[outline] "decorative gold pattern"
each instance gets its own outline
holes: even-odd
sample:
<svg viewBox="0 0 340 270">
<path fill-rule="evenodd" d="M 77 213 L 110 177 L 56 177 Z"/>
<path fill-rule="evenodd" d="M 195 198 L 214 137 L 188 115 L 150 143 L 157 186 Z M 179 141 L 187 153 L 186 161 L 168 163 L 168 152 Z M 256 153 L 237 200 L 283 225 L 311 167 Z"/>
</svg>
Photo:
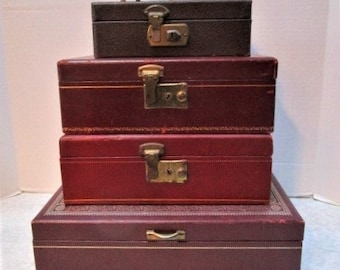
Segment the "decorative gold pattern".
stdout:
<svg viewBox="0 0 340 270">
<path fill-rule="evenodd" d="M 81 133 L 85 134 L 102 133 L 107 133 L 128 132 L 130 133 L 135 132 L 167 133 L 176 132 L 272 132 L 274 127 L 268 127 L 264 126 L 258 127 L 246 127 L 224 126 L 221 127 L 64 127 L 63 130 L 64 133 Z"/>
<path fill-rule="evenodd" d="M 61 192 L 59 196 L 47 211 L 45 215 L 50 216 L 85 216 L 89 215 L 94 216 L 124 216 L 131 217 L 135 216 L 146 217 L 178 216 L 180 217 L 199 216 L 203 217 L 216 216 L 291 216 L 291 212 L 276 188 L 273 184 L 272 186 L 271 193 L 271 199 L 269 205 L 187 205 L 115 205 L 65 205 L 63 199 L 63 195 Z"/>
</svg>

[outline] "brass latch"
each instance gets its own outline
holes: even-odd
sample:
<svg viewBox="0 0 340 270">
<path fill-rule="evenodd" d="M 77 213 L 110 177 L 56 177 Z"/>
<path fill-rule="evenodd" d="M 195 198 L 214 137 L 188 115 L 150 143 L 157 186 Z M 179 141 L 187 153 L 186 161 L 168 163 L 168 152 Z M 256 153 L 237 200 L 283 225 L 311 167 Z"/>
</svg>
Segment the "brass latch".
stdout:
<svg viewBox="0 0 340 270">
<path fill-rule="evenodd" d="M 164 68 L 159 65 L 149 64 L 151 65 L 144 65 L 138 68 L 138 76 L 143 78 L 144 96 L 144 106 L 146 109 L 161 108 L 179 108 L 184 109 L 188 107 L 187 96 L 187 83 L 183 82 L 177 83 L 167 83 L 159 84 L 159 78 L 163 76 L 164 72 Z"/>
<path fill-rule="evenodd" d="M 141 145 L 140 146 L 139 151 L 145 160 L 146 168 L 146 181 L 152 183 L 179 183 L 181 184 L 187 181 L 187 164 L 185 160 L 160 160 L 160 158 L 164 153 L 164 145 L 157 143 L 146 143 Z"/>
<path fill-rule="evenodd" d="M 169 14 L 169 10 L 165 7 L 161 5 L 151 5 L 144 10 L 144 14 L 148 16 L 149 26 L 147 32 L 147 40 L 149 41 L 149 45 L 153 47 L 164 46 L 184 46 L 187 44 L 189 35 L 189 30 L 187 25 L 183 23 L 171 24 L 163 24 L 164 18 Z"/>
</svg>

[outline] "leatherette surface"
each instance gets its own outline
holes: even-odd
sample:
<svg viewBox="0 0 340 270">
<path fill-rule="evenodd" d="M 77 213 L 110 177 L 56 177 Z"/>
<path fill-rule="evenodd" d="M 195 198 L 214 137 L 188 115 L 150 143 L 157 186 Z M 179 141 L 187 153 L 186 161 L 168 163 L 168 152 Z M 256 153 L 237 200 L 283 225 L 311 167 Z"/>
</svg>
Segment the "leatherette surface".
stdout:
<svg viewBox="0 0 340 270">
<path fill-rule="evenodd" d="M 273 178 L 270 204 L 266 205 L 76 205 L 65 205 L 61 188 L 32 222 L 33 236 L 33 243 L 37 270 L 48 269 L 117 269 L 121 270 L 134 269 L 198 269 L 231 270 L 247 269 L 266 269 L 295 270 L 300 269 L 301 252 L 304 228 L 304 222 L 285 194 L 275 178 Z M 146 230 L 151 230 L 165 231 L 184 230 L 186 234 L 186 241 L 170 241 L 148 242 L 146 238 Z"/>
<path fill-rule="evenodd" d="M 76 59 L 62 60 L 58 64 L 61 110 L 63 133 L 68 134 L 146 133 L 173 133 L 269 133 L 273 131 L 274 125 L 275 93 L 275 83 L 277 72 L 277 59 L 269 57 L 236 57 L 148 58 L 95 59 L 88 57 Z M 160 78 L 159 84 L 187 82 L 187 108 L 166 108 L 144 109 L 144 96 L 143 79 L 138 76 L 138 68 L 147 64 L 156 64 L 164 67 L 164 76 Z"/>
<path fill-rule="evenodd" d="M 244 56 L 250 54 L 251 12 L 251 1 L 154 1 L 156 2 L 96 3 L 92 3 L 93 30 L 94 54 L 97 58 L 114 57 L 163 56 L 192 56 L 239 55 Z M 189 29 L 189 40 L 186 46 L 176 47 L 167 46 L 165 47 L 150 47 L 147 38 L 147 30 L 149 26 L 148 18 L 143 11 L 148 7 L 155 4 L 164 6 L 170 11 L 164 18 L 163 24 L 174 24 L 185 23 Z"/>
<path fill-rule="evenodd" d="M 65 202 L 69 204 L 103 204 L 107 203 L 122 204 L 155 204 L 159 203 L 166 204 L 247 204 L 264 204 L 269 202 L 273 145 L 271 134 L 257 134 L 239 135 L 228 134 L 204 135 L 200 134 L 194 135 L 169 134 L 167 135 L 64 135 L 60 141 L 60 160 Z M 144 157 L 139 153 L 139 147 L 146 143 L 158 143 L 164 145 L 164 153 L 159 156 L 160 162 L 185 161 L 186 165 L 187 178 L 184 183 L 165 182 L 159 183 L 152 183 L 146 177 L 146 170 L 148 166 Z M 178 170 L 169 167 L 168 175 Z"/>
</svg>

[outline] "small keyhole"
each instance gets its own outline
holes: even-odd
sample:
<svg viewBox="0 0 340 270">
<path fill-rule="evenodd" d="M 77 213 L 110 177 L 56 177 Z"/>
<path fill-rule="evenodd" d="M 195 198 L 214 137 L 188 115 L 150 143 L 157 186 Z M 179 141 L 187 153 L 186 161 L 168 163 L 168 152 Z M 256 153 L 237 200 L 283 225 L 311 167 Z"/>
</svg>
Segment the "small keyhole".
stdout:
<svg viewBox="0 0 340 270">
<path fill-rule="evenodd" d="M 168 30 L 167 33 L 167 39 L 168 41 L 172 41 L 175 42 L 180 40 L 181 38 L 181 33 L 179 31 L 175 30 Z"/>
<path fill-rule="evenodd" d="M 174 172 L 170 169 L 168 169 L 166 170 L 168 175 L 170 175 Z"/>
<path fill-rule="evenodd" d="M 165 94 L 165 98 L 168 102 L 172 97 L 172 94 L 168 92 Z"/>
</svg>

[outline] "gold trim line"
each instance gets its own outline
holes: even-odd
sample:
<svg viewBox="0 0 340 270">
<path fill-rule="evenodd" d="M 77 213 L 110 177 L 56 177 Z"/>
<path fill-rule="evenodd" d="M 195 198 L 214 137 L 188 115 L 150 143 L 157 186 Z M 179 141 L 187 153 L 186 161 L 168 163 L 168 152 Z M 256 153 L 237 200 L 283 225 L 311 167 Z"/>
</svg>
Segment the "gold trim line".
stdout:
<svg viewBox="0 0 340 270">
<path fill-rule="evenodd" d="M 36 246 L 32 246 L 36 249 L 138 249 L 157 250 L 161 249 L 166 250 L 218 250 L 243 250 L 241 249 L 248 250 L 300 250 L 303 248 L 301 247 L 288 247 L 284 246 L 272 247 L 239 247 L 235 246 L 229 247 L 194 247 L 196 246 L 187 247 L 177 246 L 179 247 L 171 246 L 151 246 L 147 247 L 143 246 L 48 246 L 38 245 Z"/>
</svg>

